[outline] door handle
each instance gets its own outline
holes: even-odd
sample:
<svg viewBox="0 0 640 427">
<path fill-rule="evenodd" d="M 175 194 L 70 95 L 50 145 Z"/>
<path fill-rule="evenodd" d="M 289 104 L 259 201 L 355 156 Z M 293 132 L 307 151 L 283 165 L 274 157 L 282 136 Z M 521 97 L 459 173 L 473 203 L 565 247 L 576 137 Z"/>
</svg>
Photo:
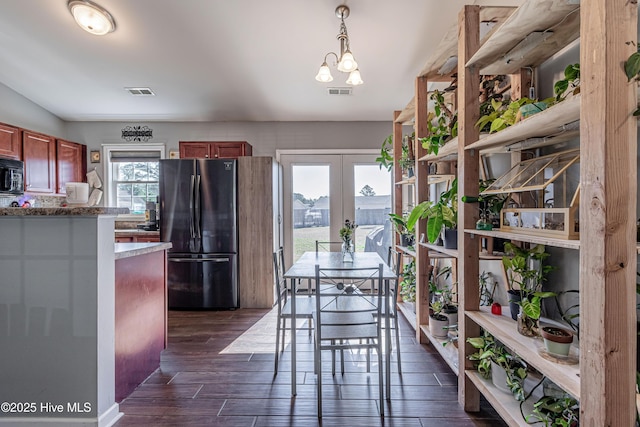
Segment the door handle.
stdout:
<svg viewBox="0 0 640 427">
<path fill-rule="evenodd" d="M 190 226 L 190 234 L 191 238 L 195 238 L 194 225 L 194 196 L 195 180 L 195 176 L 191 174 L 190 189 L 190 195 L 189 204 L 190 214 L 189 218 Z"/>
<path fill-rule="evenodd" d="M 195 263 L 212 262 L 221 263 L 226 262 L 230 262 L 230 258 L 209 258 L 205 259 L 199 258 L 169 258 L 168 261 L 173 262 L 197 262 Z"/>
<path fill-rule="evenodd" d="M 195 197 L 195 221 L 196 237 L 201 239 L 201 199 L 200 195 L 201 191 L 201 176 L 197 174 L 196 179 L 196 183 L 195 188 L 196 186 Z"/>
</svg>

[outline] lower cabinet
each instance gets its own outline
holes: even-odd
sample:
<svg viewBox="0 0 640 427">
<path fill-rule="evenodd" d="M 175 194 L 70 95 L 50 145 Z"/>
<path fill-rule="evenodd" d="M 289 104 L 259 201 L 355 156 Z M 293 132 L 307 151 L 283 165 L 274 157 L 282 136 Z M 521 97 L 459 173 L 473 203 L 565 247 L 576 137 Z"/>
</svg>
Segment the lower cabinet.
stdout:
<svg viewBox="0 0 640 427">
<path fill-rule="evenodd" d="M 118 233 L 115 237 L 115 243 L 140 243 L 159 242 L 160 240 L 159 234 L 143 235 L 136 233 Z"/>
</svg>

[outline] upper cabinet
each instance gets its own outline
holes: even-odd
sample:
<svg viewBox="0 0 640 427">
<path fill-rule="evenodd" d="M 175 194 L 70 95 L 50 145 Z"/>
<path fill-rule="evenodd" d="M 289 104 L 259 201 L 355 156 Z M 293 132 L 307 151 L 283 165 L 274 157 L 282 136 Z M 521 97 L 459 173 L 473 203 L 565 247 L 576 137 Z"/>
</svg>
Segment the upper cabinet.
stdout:
<svg viewBox="0 0 640 427">
<path fill-rule="evenodd" d="M 208 158 L 212 159 L 221 158 L 235 158 L 252 155 L 252 146 L 246 142 L 241 141 L 225 142 L 188 141 L 179 141 L 180 158 Z"/>
<path fill-rule="evenodd" d="M 86 158 L 86 147 L 85 145 L 59 139 L 56 142 L 57 155 L 56 158 L 57 184 L 56 192 L 60 194 L 66 194 L 66 182 L 84 182 L 86 178 L 87 167 Z"/>
<path fill-rule="evenodd" d="M 25 165 L 24 173 L 25 191 L 29 192 L 48 193 L 54 193 L 56 190 L 56 146 L 54 137 L 23 130 L 23 158 Z"/>
<path fill-rule="evenodd" d="M 22 142 L 20 136 L 20 129 L 8 125 L 0 124 L 0 157 L 21 160 L 22 150 Z"/>
</svg>

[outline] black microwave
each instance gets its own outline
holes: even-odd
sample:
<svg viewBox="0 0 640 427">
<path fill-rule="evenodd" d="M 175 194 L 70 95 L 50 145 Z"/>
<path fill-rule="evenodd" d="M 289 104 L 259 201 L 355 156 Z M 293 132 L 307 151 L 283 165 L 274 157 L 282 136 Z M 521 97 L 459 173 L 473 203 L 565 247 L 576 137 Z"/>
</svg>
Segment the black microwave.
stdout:
<svg viewBox="0 0 640 427">
<path fill-rule="evenodd" d="M 24 166 L 23 162 L 18 160 L 4 159 L 0 158 L 0 194 L 22 195 L 24 192 Z"/>
</svg>

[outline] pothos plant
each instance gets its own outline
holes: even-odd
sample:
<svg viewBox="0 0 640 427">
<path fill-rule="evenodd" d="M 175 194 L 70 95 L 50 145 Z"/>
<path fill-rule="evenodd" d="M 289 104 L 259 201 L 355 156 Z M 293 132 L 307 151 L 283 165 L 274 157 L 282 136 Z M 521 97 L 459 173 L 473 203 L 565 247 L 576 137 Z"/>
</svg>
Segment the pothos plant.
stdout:
<svg viewBox="0 0 640 427">
<path fill-rule="evenodd" d="M 636 44 L 637 51 L 630 55 L 628 59 L 625 61 L 624 66 L 625 73 L 629 81 L 640 81 L 640 44 Z M 634 116 L 640 116 L 640 103 L 637 109 L 633 113 Z"/>
<path fill-rule="evenodd" d="M 408 226 L 414 228 L 419 219 L 427 218 L 427 237 L 430 243 L 436 242 L 443 226 L 452 229 L 456 228 L 457 224 L 457 193 L 457 179 L 454 179 L 449 189 L 441 194 L 439 200 L 435 203 L 431 201 L 424 201 L 414 207 L 409 216 L 407 223 Z"/>
<path fill-rule="evenodd" d="M 543 423 L 545 427 L 570 427 L 577 426 L 579 422 L 579 402 L 568 394 L 561 397 L 545 396 L 541 398 L 534 404 L 532 413 L 526 417 L 527 424 L 533 421 Z"/>
<path fill-rule="evenodd" d="M 579 62 L 574 64 L 569 64 L 564 71 L 564 78 L 559 80 L 554 83 L 555 102 L 561 102 L 569 95 L 576 95 L 580 93 L 580 66 Z"/>
<path fill-rule="evenodd" d="M 525 400 L 524 380 L 527 376 L 526 364 L 518 357 L 509 353 L 502 344 L 497 341 L 492 335 L 485 331 L 481 337 L 471 337 L 467 338 L 467 342 L 478 351 L 468 356 L 469 360 L 478 362 L 477 367 L 478 372 L 483 378 L 487 379 L 491 378 L 491 362 L 493 362 L 505 370 L 507 377 L 507 385 L 517 401 L 521 401 Z"/>
<path fill-rule="evenodd" d="M 427 123 L 428 136 L 424 137 L 419 140 L 428 153 L 426 154 L 438 154 L 439 148 L 443 146 L 448 141 L 457 136 L 458 131 L 457 112 L 453 112 L 446 104 L 444 96 L 442 92 L 436 90 L 431 94 L 430 98 L 434 103 L 434 111 L 429 113 Z"/>
<path fill-rule="evenodd" d="M 487 105 L 480 107 L 489 112 L 481 116 L 476 125 L 480 132 L 485 132 L 494 133 L 513 125 L 519 120 L 519 110 L 523 105 L 532 104 L 535 100 L 525 97 L 507 103 L 494 98 L 487 101 Z"/>
<path fill-rule="evenodd" d="M 400 289 L 400 294 L 404 302 L 415 302 L 416 298 L 416 271 L 415 260 L 411 258 L 411 261 L 405 265 L 401 274 Z"/>
</svg>

